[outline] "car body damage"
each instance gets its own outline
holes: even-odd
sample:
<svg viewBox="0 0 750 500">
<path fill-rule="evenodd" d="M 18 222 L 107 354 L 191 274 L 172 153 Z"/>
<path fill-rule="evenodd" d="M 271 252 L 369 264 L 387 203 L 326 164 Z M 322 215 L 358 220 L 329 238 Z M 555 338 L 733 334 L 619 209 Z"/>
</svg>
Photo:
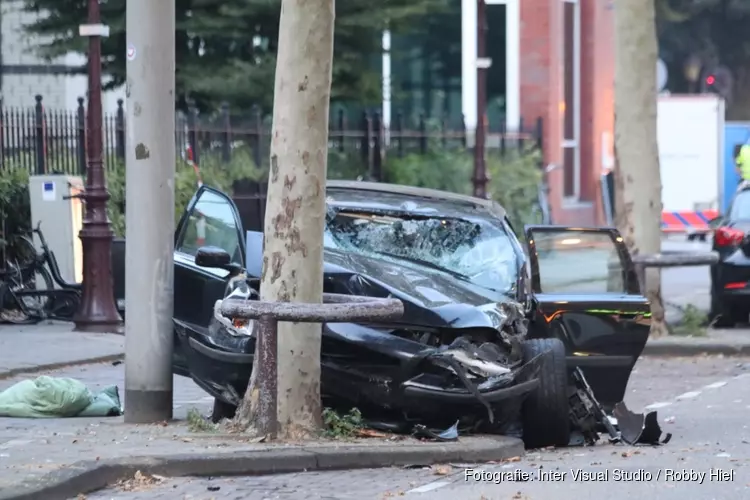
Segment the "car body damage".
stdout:
<svg viewBox="0 0 750 500">
<path fill-rule="evenodd" d="M 591 443 L 605 431 L 613 442 L 624 438 L 609 415 L 622 400 L 629 377 L 649 335 L 650 315 L 648 301 L 640 294 L 628 253 L 615 229 L 527 227 L 525 252 L 501 209 L 495 202 L 434 191 L 359 182 L 330 182 L 327 189 L 328 209 L 324 239 L 324 292 L 398 299 L 404 304 L 403 318 L 388 324 L 373 322 L 324 324 L 321 351 L 321 390 L 325 405 L 343 410 L 356 406 L 374 427 L 404 432 L 427 427 L 435 435 L 454 426 L 460 432 L 490 432 L 522 435 L 528 447 Z M 230 416 L 244 394 L 252 368 L 256 332 L 254 322 L 220 314 L 221 300 L 257 300 L 262 258 L 262 234 L 247 232 L 233 202 L 222 193 L 202 186 L 180 221 L 175 243 L 175 373 L 189 376 L 216 399 L 215 418 Z M 638 434 L 636 426 L 655 419 L 632 414 L 623 404 L 617 409 L 629 425 L 626 438 L 655 435 L 652 428 Z M 206 224 L 200 245 L 186 240 L 197 237 L 191 227 L 199 217 Z"/>
</svg>

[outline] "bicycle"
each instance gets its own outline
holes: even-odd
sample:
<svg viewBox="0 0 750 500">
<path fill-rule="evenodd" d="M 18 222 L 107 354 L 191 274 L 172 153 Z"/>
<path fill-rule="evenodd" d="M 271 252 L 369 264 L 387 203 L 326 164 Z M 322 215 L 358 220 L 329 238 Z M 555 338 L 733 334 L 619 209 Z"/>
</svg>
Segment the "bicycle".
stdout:
<svg viewBox="0 0 750 500">
<path fill-rule="evenodd" d="M 10 269 L 3 276 L 0 299 L 3 305 L 7 303 L 17 306 L 20 311 L 29 321 L 34 322 L 49 319 L 70 320 L 76 312 L 80 303 L 82 288 L 81 284 L 67 282 L 62 276 L 55 256 L 49 247 L 41 229 L 41 220 L 29 235 L 19 237 L 20 247 L 24 250 L 19 254 L 33 256 L 29 262 L 22 264 L 6 262 L 6 266 Z M 38 236 L 42 250 L 38 253 L 32 238 L 34 233 Z M 40 283 L 45 289 L 39 289 Z M 54 288 L 55 282 L 59 288 Z"/>
</svg>

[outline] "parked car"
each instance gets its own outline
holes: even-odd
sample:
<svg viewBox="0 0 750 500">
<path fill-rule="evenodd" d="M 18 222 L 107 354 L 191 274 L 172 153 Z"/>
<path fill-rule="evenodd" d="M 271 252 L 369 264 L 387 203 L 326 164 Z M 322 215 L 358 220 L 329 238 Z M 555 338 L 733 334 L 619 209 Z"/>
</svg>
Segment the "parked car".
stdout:
<svg viewBox="0 0 750 500">
<path fill-rule="evenodd" d="M 731 328 L 740 323 L 747 323 L 750 312 L 750 241 L 748 235 L 750 228 L 750 184 L 744 183 L 735 194 L 726 213 L 711 223 L 715 227 L 712 248 L 719 256 L 719 262 L 711 266 L 711 307 L 709 317 L 717 327 Z"/>
<path fill-rule="evenodd" d="M 630 374 L 647 341 L 650 325 L 649 301 L 641 295 L 628 251 L 616 229 L 531 226 L 525 229 L 527 255 L 500 205 L 492 201 L 427 189 L 365 182 L 328 181 L 327 192 L 328 211 L 324 236 L 325 292 L 399 298 L 406 309 L 402 319 L 392 324 L 324 324 L 321 361 L 323 398 L 326 405 L 358 407 L 368 419 L 384 422 L 425 421 L 436 427 L 458 421 L 465 427 L 505 433 L 520 418 L 527 447 L 568 445 L 572 431 L 590 431 L 602 421 L 583 423 L 599 405 L 608 412 L 623 399 Z M 250 298 L 261 274 L 262 234 L 248 231 L 230 197 L 203 185 L 190 202 L 177 227 L 175 243 L 175 373 L 188 376 L 216 399 L 214 418 L 231 416 L 245 391 L 251 371 L 255 341 L 252 329 L 246 322 L 221 316 L 216 304 L 229 295 Z M 590 387 L 576 382 L 583 374 Z"/>
</svg>

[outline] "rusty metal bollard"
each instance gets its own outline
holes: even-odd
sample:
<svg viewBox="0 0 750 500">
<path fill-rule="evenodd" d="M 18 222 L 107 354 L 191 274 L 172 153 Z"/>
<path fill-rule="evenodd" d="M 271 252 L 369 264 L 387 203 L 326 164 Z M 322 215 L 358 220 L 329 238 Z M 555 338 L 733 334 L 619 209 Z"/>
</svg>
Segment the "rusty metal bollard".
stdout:
<svg viewBox="0 0 750 500">
<path fill-rule="evenodd" d="M 403 303 L 397 299 L 387 299 L 371 297 L 324 293 L 322 304 L 283 302 L 266 302 L 235 299 L 227 299 L 222 302 L 221 313 L 226 317 L 258 320 L 258 325 L 255 352 L 255 359 L 259 364 L 258 380 L 260 425 L 259 432 L 272 438 L 276 437 L 278 429 L 277 412 L 277 327 L 279 321 L 314 323 L 335 323 L 377 320 L 394 320 L 400 318 L 404 312 Z"/>
<path fill-rule="evenodd" d="M 674 267 L 690 267 L 697 266 L 712 265 L 718 262 L 718 253 L 711 251 L 709 252 L 668 252 L 653 254 L 635 255 L 632 259 L 642 292 L 645 292 L 646 278 L 646 268 L 657 267 L 657 268 Z"/>
</svg>

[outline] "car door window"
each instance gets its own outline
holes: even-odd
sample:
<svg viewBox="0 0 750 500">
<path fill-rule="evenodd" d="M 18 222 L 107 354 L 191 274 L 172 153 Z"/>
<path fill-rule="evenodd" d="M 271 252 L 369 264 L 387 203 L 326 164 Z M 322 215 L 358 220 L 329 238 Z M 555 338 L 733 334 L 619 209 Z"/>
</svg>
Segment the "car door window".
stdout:
<svg viewBox="0 0 750 500">
<path fill-rule="evenodd" d="M 194 256 L 199 248 L 206 246 L 212 246 L 221 248 L 228 252 L 235 262 L 241 262 L 241 249 L 239 237 L 240 231 L 237 224 L 233 207 L 229 200 L 211 191 L 204 191 L 192 209 L 186 221 L 185 228 L 176 246 L 178 252 Z"/>
<path fill-rule="evenodd" d="M 611 234 L 606 232 L 564 230 L 566 231 L 535 231 L 534 238 L 539 270 L 539 283 L 542 293 L 600 294 L 605 293 L 627 293 L 623 262 Z"/>
</svg>

